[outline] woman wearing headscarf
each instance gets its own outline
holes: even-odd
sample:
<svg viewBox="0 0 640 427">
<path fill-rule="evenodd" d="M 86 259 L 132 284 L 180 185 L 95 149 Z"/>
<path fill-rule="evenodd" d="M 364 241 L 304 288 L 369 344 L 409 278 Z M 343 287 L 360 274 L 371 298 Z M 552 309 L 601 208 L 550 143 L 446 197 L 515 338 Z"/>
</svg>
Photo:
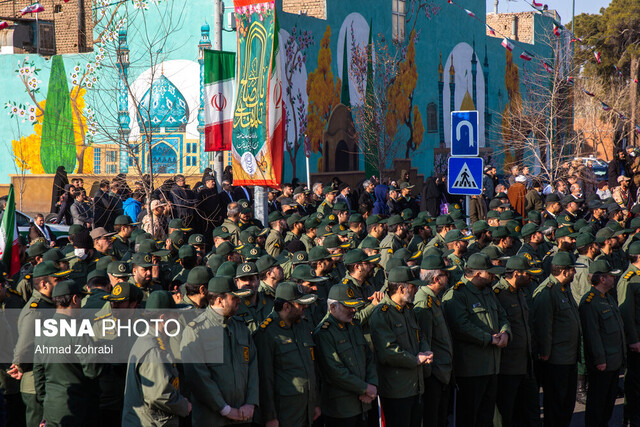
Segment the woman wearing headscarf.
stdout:
<svg viewBox="0 0 640 427">
<path fill-rule="evenodd" d="M 205 183 L 205 179 L 209 176 L 213 176 L 213 172 L 211 168 L 207 167 L 204 171 L 201 181 L 197 182 L 193 187 L 193 191 L 196 192 L 200 190 L 200 188 L 204 187 Z"/>
<path fill-rule="evenodd" d="M 73 192 L 75 189 L 72 184 L 68 184 L 64 186 L 64 192 L 61 199 L 60 207 L 56 221 L 57 224 L 62 224 L 63 220 L 65 224 L 70 225 L 73 223 L 71 214 L 70 209 L 74 201 Z"/>
<path fill-rule="evenodd" d="M 65 186 L 69 184 L 67 173 L 64 166 L 58 166 L 54 179 L 52 191 L 52 195 L 51 208 L 50 212 L 58 212 L 58 210 L 60 199 L 64 192 Z"/>
<path fill-rule="evenodd" d="M 375 200 L 372 212 L 372 214 L 379 215 L 389 215 L 389 209 L 387 204 L 388 192 L 388 185 L 380 184 L 375 187 L 374 192 L 375 196 Z"/>
</svg>

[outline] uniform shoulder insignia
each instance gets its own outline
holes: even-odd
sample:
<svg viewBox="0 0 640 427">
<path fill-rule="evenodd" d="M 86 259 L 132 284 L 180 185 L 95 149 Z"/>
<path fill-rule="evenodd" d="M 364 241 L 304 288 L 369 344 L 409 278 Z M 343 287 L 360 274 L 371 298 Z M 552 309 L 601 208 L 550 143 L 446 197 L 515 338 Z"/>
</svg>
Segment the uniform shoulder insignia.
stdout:
<svg viewBox="0 0 640 427">
<path fill-rule="evenodd" d="M 349 282 L 350 281 L 346 278 L 344 278 L 342 282 L 344 284 L 348 284 Z"/>
<path fill-rule="evenodd" d="M 433 302 L 433 298 L 430 296 L 428 296 L 427 301 L 427 307 L 430 308 L 432 307 Z"/>
<path fill-rule="evenodd" d="M 113 314 L 111 313 L 107 313 L 107 314 L 100 316 L 94 318 L 94 321 L 97 321 L 111 316 Z"/>
<path fill-rule="evenodd" d="M 623 277 L 626 281 L 627 280 L 632 277 L 635 273 L 636 272 L 630 271 Z M 640 271 L 639 269 L 638 271 Z"/>
<path fill-rule="evenodd" d="M 30 305 L 31 308 L 36 308 L 38 307 L 38 303 L 36 302 L 32 302 Z"/>
<path fill-rule="evenodd" d="M 31 275 L 28 274 L 23 278 L 27 279 L 31 279 Z"/>
<path fill-rule="evenodd" d="M 164 343 L 161 337 L 156 337 L 156 339 L 158 343 L 160 349 L 162 350 L 166 350 Z"/>
<path fill-rule="evenodd" d="M 532 257 L 529 253 L 525 252 L 524 251 L 523 255 L 526 259 L 531 260 L 532 258 Z"/>
<path fill-rule="evenodd" d="M 461 286 L 464 283 L 461 281 L 457 283 L 456 283 L 453 288 L 454 290 L 458 290 Z"/>
<path fill-rule="evenodd" d="M 260 328 L 264 329 L 265 328 L 271 323 L 272 319 L 272 318 L 268 317 L 270 318 L 265 319 L 260 326 Z"/>
<path fill-rule="evenodd" d="M 18 296 L 22 297 L 22 293 L 19 291 L 9 287 L 7 290 L 10 293 L 12 293 Z"/>
<path fill-rule="evenodd" d="M 590 292 L 587 296 L 585 300 L 586 303 L 590 303 L 595 295 L 595 293 L 594 292 Z"/>
<path fill-rule="evenodd" d="M 194 321 L 192 321 L 188 323 L 189 328 L 190 327 L 194 327 L 196 324 L 196 322 Z"/>
<path fill-rule="evenodd" d="M 325 321 L 322 326 L 322 329 L 328 329 L 330 325 L 330 322 L 326 321 Z"/>
<path fill-rule="evenodd" d="M 499 294 L 500 293 L 500 289 L 499 288 L 495 288 L 494 291 L 495 294 Z"/>
<path fill-rule="evenodd" d="M 388 309 L 388 305 L 384 304 L 381 308 L 381 311 L 386 312 Z"/>
</svg>

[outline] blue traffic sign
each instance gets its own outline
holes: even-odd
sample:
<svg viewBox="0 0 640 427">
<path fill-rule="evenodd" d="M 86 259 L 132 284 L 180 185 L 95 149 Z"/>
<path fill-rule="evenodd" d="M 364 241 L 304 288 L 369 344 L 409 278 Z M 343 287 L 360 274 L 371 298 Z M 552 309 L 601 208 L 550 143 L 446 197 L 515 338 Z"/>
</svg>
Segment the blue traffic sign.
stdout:
<svg viewBox="0 0 640 427">
<path fill-rule="evenodd" d="M 449 194 L 456 195 L 482 195 L 483 159 L 480 157 L 450 157 L 448 160 L 448 175 L 447 182 Z"/>
<path fill-rule="evenodd" d="M 478 111 L 451 111 L 451 156 L 479 156 L 479 132 Z"/>
</svg>

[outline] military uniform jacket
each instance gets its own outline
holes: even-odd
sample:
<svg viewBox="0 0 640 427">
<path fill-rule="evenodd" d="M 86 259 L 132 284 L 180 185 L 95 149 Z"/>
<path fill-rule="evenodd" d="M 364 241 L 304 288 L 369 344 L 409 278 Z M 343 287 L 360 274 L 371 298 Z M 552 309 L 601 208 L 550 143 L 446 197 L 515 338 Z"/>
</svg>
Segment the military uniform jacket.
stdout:
<svg viewBox="0 0 640 427">
<path fill-rule="evenodd" d="M 258 405 L 259 401 L 258 355 L 249 331 L 241 321 L 233 317 L 226 319 L 209 306 L 203 313 L 191 322 L 185 330 L 181 344 L 181 352 L 187 385 L 194 392 L 191 396 L 193 406 L 192 413 L 192 425 L 197 426 L 211 425 L 218 426 L 233 424 L 233 421 L 220 415 L 220 411 L 227 405 L 233 408 L 239 408 L 245 404 Z M 204 354 L 222 351 L 223 355 L 222 363 L 186 363 Z M 223 336 L 222 349 L 220 349 L 219 335 L 215 332 L 219 327 L 223 328 Z"/>
<path fill-rule="evenodd" d="M 242 321 L 247 327 L 251 333 L 255 332 L 261 322 L 258 317 L 257 312 L 258 307 L 257 304 L 253 304 L 250 296 L 241 300 L 239 304 L 238 309 L 234 317 L 236 317 Z"/>
<path fill-rule="evenodd" d="M 283 250 L 284 246 L 284 241 L 280 232 L 272 228 L 269 234 L 266 239 L 265 245 L 265 249 L 268 254 L 276 258 Z"/>
<path fill-rule="evenodd" d="M 549 357 L 548 362 L 552 364 L 563 365 L 571 365 L 576 363 L 578 358 L 581 328 L 577 306 L 569 288 L 559 283 L 555 277 L 549 276 L 533 293 L 534 309 L 534 323 L 533 328 L 539 355 Z"/>
<path fill-rule="evenodd" d="M 493 334 L 504 332 L 511 334 L 510 327 L 504 310 L 498 301 L 493 291 L 490 287 L 480 290 L 464 277 L 454 287 L 447 290 L 443 297 L 444 312 L 453 338 L 454 357 L 453 362 L 456 375 L 462 377 L 490 375 L 498 374 L 500 365 L 500 349 L 496 346 L 491 344 Z"/>
<path fill-rule="evenodd" d="M 416 294 L 414 302 L 414 308 L 423 337 L 434 354 L 434 358 L 432 363 L 428 365 L 423 365 L 423 370 L 426 377 L 432 375 L 442 383 L 447 384 L 450 382 L 453 365 L 453 347 L 450 332 L 445 319 L 442 305 L 440 301 L 433 291 L 428 286 L 422 286 Z"/>
<path fill-rule="evenodd" d="M 354 318 L 358 320 L 367 334 L 369 330 L 369 319 L 375 307 L 369 299 L 378 290 L 366 280 L 362 285 L 348 273 L 347 273 L 342 281 L 343 284 L 347 284 L 354 292 L 354 298 L 360 299 L 366 304 L 356 309 L 356 313 Z"/>
<path fill-rule="evenodd" d="M 536 250 L 528 243 L 523 243 L 518 252 L 517 255 L 521 255 L 526 258 L 529 263 L 533 265 L 540 263 L 541 261 L 537 250 Z"/>
<path fill-rule="evenodd" d="M 438 233 L 436 233 L 434 237 L 430 240 L 426 246 L 427 249 L 431 247 L 435 247 L 440 249 L 444 249 L 447 247 L 444 240 L 444 237 Z"/>
<path fill-rule="evenodd" d="M 462 277 L 464 273 L 464 269 L 465 263 L 462 259 L 453 253 L 451 253 L 446 257 L 451 261 L 451 265 L 456 268 L 448 273 L 450 273 L 449 280 L 449 288 L 459 282 Z"/>
<path fill-rule="evenodd" d="M 408 246 L 408 249 L 413 253 L 414 253 L 419 250 L 420 251 L 424 253 L 427 248 L 428 241 L 424 241 L 421 236 L 417 235 L 414 235 L 414 236 L 411 240 Z"/>
<path fill-rule="evenodd" d="M 423 339 L 415 312 L 411 306 L 400 307 L 387 295 L 383 300 L 376 306 L 369 320 L 371 329 L 371 336 L 375 350 L 379 381 L 379 396 L 386 398 L 401 398 L 412 397 L 424 392 L 423 365 L 417 365 L 417 353 L 429 350 L 427 341 Z"/>
<path fill-rule="evenodd" d="M 389 232 L 381 242 L 380 245 L 380 251 L 381 257 L 380 264 L 384 267 L 386 267 L 386 264 L 391 257 L 394 252 L 406 246 L 403 240 L 400 239 L 395 233 Z"/>
<path fill-rule="evenodd" d="M 239 238 L 240 228 L 237 223 L 228 218 L 225 218 L 221 226 L 223 231 L 230 233 L 231 235 L 229 239 L 235 246 L 239 245 Z"/>
<path fill-rule="evenodd" d="M 300 240 L 301 236 L 299 236 L 290 231 L 287 231 L 285 235 L 284 242 L 287 243 L 293 240 Z"/>
<path fill-rule="evenodd" d="M 587 366 L 593 368 L 600 364 L 606 363 L 606 371 L 617 371 L 625 364 L 626 350 L 626 344 L 623 321 L 614 297 L 608 293 L 604 295 L 593 286 L 591 291 L 583 296 L 579 306 L 579 313 L 583 332 L 585 359 Z"/>
<path fill-rule="evenodd" d="M 618 302 L 622 317 L 624 321 L 626 340 L 630 344 L 634 344 L 640 341 L 640 271 L 636 270 L 632 275 L 628 272 L 621 278 L 618 284 Z M 627 278 L 623 285 L 622 283 L 625 278 Z M 629 268 L 635 268 L 632 264 Z M 620 288 L 623 287 L 623 292 Z"/>
<path fill-rule="evenodd" d="M 582 297 L 591 290 L 591 284 L 588 279 L 588 268 L 593 261 L 592 259 L 584 255 L 579 255 L 576 261 L 577 263 L 581 263 L 586 265 L 588 267 L 576 267 L 576 273 L 573 280 L 571 284 L 571 290 L 574 300 L 577 302 L 581 301 Z"/>
<path fill-rule="evenodd" d="M 123 237 L 118 234 L 116 234 L 113 238 L 111 249 L 114 257 L 119 260 L 123 259 L 126 253 L 131 251 L 130 243 L 129 241 L 125 241 Z"/>
<path fill-rule="evenodd" d="M 95 418 L 97 414 L 99 397 L 99 387 L 97 378 L 101 370 L 100 365 L 87 361 L 88 355 L 82 356 L 82 363 L 74 353 L 66 355 L 56 355 L 56 362 L 60 362 L 63 356 L 65 363 L 52 363 L 47 360 L 52 356 L 45 354 L 36 354 L 36 361 L 33 371 L 37 398 L 43 405 L 43 417 L 50 425 L 91 425 L 97 422 Z M 46 346 L 70 346 L 73 352 L 76 344 L 85 346 L 91 342 L 91 337 L 80 337 L 60 336 L 58 337 L 41 337 L 36 344 Z M 57 313 L 53 315 L 53 319 L 69 319 L 66 315 Z"/>
<path fill-rule="evenodd" d="M 321 401 L 322 414 L 336 418 L 344 418 L 353 417 L 369 410 L 371 406 L 360 401 L 359 396 L 365 393 L 368 384 L 377 385 L 378 379 L 372 353 L 365 340 L 362 330 L 357 321 L 346 324 L 339 323 L 329 312 L 316 328 L 313 336 L 317 346 L 319 367 L 322 374 Z"/>
<path fill-rule="evenodd" d="M 20 391 L 24 393 L 35 394 L 36 392 L 33 374 L 33 364 L 23 362 L 32 358 L 34 348 L 35 326 L 35 319 L 40 317 L 39 309 L 51 309 L 55 308 L 51 299 L 43 295 L 39 291 L 34 290 L 32 295 L 28 302 L 21 310 L 18 320 L 18 335 L 14 353 L 13 363 L 17 365 L 24 374 L 20 382 Z"/>
<path fill-rule="evenodd" d="M 532 365 L 532 338 L 529 324 L 530 314 L 525 291 L 521 289 L 514 289 L 503 277 L 494 287 L 494 292 L 499 302 L 505 311 L 511 328 L 511 334 L 510 339 L 506 347 L 502 349 L 501 357 L 500 374 L 511 375 L 525 375 L 531 373 Z"/>
<path fill-rule="evenodd" d="M 260 326 L 254 337 L 259 356 L 260 388 L 260 408 L 263 422 L 278 419 L 281 425 L 288 420 L 299 417 L 299 413 L 307 413 L 309 418 L 306 424 L 311 425 L 315 408 L 318 404 L 318 388 L 315 369 L 315 344 L 312 337 L 312 325 L 304 319 L 288 327 L 276 312 L 272 312 Z"/>
<path fill-rule="evenodd" d="M 315 246 L 315 244 L 311 238 L 306 234 L 304 234 L 300 237 L 300 241 L 305 245 L 305 249 L 307 253 Z"/>
<path fill-rule="evenodd" d="M 85 286 L 87 281 L 88 274 L 95 270 L 96 266 L 96 263 L 100 258 L 99 254 L 96 251 L 92 256 L 82 260 L 76 258 L 71 260 L 70 263 L 71 272 L 68 278 L 75 281 L 79 286 Z"/>
<path fill-rule="evenodd" d="M 330 203 L 325 200 L 324 200 L 317 209 L 317 213 L 318 212 L 325 216 L 329 215 L 332 212 L 333 208 L 333 204 Z"/>
<path fill-rule="evenodd" d="M 268 316 L 272 312 L 275 296 L 275 289 L 265 283 L 266 282 L 261 281 L 260 282 L 257 299 L 256 318 L 258 323 L 262 323 Z"/>
</svg>

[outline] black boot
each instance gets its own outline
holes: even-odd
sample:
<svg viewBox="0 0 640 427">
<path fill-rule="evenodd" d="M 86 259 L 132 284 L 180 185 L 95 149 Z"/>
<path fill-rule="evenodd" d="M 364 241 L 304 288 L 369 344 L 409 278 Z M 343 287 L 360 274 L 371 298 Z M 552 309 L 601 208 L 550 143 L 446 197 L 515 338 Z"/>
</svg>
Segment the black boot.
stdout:
<svg viewBox="0 0 640 427">
<path fill-rule="evenodd" d="M 586 404 L 587 384 L 586 377 L 585 375 L 578 375 L 577 386 L 577 392 L 576 399 L 578 403 L 582 404 Z"/>
</svg>

